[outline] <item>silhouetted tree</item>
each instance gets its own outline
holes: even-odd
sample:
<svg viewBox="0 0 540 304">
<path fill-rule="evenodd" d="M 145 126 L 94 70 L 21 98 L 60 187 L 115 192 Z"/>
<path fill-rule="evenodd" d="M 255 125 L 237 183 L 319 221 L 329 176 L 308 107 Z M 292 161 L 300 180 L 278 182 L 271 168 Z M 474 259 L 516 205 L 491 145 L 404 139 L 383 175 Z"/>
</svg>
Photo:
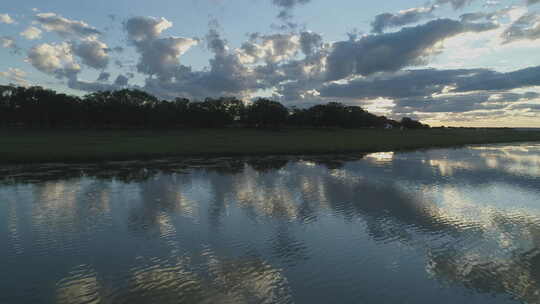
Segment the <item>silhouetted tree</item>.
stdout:
<svg viewBox="0 0 540 304">
<path fill-rule="evenodd" d="M 410 129 L 418 129 L 429 128 L 429 126 L 421 123 L 420 122 L 408 117 L 404 117 L 401 121 L 401 125 L 405 128 Z"/>
<path fill-rule="evenodd" d="M 284 107 L 281 103 L 267 99 L 263 98 L 259 98 L 252 104 L 247 107 L 245 117 L 245 121 L 248 125 L 252 126 L 261 127 L 266 127 L 271 126 L 276 127 L 285 123 L 288 117 L 289 113 L 286 107 Z"/>
<path fill-rule="evenodd" d="M 208 98 L 199 102 L 193 102 L 184 98 L 177 98 L 172 101 L 162 100 L 141 90 L 127 89 L 116 91 L 103 91 L 87 94 L 82 98 L 59 93 L 40 87 L 19 87 L 12 85 L 0 86 L 0 126 L 39 127 L 55 128 L 60 127 L 82 127 L 105 128 L 115 127 L 156 128 L 167 128 L 184 126 L 217 128 L 243 124 L 252 127 L 276 127 L 285 125 L 301 127 L 332 127 L 355 128 L 383 127 L 389 124 L 413 129 L 430 127 L 405 116 L 400 123 L 382 116 L 377 116 L 366 111 L 358 106 L 349 106 L 336 102 L 318 105 L 306 109 L 294 108 L 288 109 L 280 103 L 266 98 L 260 98 L 247 106 L 239 99 L 232 97 Z"/>
</svg>

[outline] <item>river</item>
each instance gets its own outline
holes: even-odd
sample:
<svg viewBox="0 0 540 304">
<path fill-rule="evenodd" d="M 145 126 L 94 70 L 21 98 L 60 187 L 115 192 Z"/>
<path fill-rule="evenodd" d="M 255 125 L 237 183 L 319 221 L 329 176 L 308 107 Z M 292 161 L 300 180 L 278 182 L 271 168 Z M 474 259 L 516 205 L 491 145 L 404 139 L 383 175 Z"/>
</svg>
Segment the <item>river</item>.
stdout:
<svg viewBox="0 0 540 304">
<path fill-rule="evenodd" d="M 363 155 L 345 155 L 163 160 L 144 162 L 121 162 L 97 165 L 53 164 L 34 166 L 4 166 L 0 174 L 0 303 L 372 303 L 540 303 L 540 143 L 508 144 L 407 152 L 388 152 Z"/>
</svg>

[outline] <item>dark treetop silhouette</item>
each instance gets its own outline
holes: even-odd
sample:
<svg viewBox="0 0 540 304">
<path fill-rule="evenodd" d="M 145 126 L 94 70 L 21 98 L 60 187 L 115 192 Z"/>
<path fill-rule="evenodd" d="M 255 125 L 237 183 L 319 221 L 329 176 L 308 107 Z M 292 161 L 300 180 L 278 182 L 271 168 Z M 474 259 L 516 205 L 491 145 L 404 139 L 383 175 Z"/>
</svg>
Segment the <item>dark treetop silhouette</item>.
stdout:
<svg viewBox="0 0 540 304">
<path fill-rule="evenodd" d="M 336 102 L 304 108 L 287 108 L 281 103 L 264 98 L 260 98 L 252 103 L 246 103 L 234 97 L 208 98 L 203 101 L 193 101 L 183 98 L 177 98 L 173 101 L 161 100 L 143 91 L 130 89 L 114 91 L 95 92 L 82 97 L 73 96 L 38 87 L 18 87 L 9 85 L 0 87 L 0 127 L 24 127 L 57 128 L 62 127 L 95 128 L 125 127 L 132 128 L 157 128 L 194 127 L 217 128 L 230 126 L 245 127 L 281 127 L 285 126 L 306 127 L 337 127 L 350 128 L 383 127 L 428 128 L 430 127 L 410 118 L 403 118 L 401 122 L 372 114 L 357 106 L 349 106 Z"/>
</svg>

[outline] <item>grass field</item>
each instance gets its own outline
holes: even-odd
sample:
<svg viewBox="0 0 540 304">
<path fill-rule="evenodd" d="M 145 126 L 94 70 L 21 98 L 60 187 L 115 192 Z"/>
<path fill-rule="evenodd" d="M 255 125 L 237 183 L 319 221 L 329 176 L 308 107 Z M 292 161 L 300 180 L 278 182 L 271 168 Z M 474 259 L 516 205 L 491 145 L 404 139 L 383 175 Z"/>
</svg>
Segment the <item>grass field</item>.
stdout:
<svg viewBox="0 0 540 304">
<path fill-rule="evenodd" d="M 464 129 L 398 130 L 379 130 L 373 129 L 361 130 L 325 129 L 291 129 L 279 131 L 266 131 L 246 129 L 188 129 L 184 130 L 110 130 L 92 131 L 70 130 L 0 130 L 0 163 L 72 162 L 89 162 L 111 160 L 143 159 L 174 156 L 216 156 L 272 154 L 308 154 L 391 151 L 438 147 L 447 147 L 474 144 L 540 141 L 540 131 L 517 131 L 509 129 L 482 129 L 476 130 Z"/>
</svg>

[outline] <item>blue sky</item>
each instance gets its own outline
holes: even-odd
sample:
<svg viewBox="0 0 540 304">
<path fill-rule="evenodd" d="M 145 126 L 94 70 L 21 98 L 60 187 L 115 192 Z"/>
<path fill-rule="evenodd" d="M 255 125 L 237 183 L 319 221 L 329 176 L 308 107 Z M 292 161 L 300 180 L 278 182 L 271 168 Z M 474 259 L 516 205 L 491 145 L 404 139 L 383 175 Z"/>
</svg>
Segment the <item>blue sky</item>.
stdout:
<svg viewBox="0 0 540 304">
<path fill-rule="evenodd" d="M 431 2 L 395 0 L 384 1 L 326 0 L 164 0 L 67 1 L 3 0 L 0 16 L 0 84 L 39 85 L 60 91 L 81 95 L 97 90 L 132 88 L 142 89 L 166 99 L 185 97 L 196 99 L 215 96 L 232 95 L 248 100 L 261 96 L 269 96 L 288 105 L 303 106 L 333 101 L 359 105 L 378 114 L 394 117 L 411 116 L 435 125 L 490 126 L 540 126 L 540 5 L 538 0 L 435 0 Z"/>
</svg>

